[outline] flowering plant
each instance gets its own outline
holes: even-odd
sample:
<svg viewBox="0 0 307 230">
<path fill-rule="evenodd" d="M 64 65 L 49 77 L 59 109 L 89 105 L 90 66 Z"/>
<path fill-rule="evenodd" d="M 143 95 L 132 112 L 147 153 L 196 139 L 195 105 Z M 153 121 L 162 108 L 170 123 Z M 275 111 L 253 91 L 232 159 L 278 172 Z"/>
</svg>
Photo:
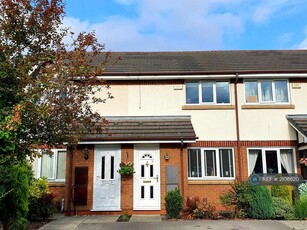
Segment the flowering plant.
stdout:
<svg viewBox="0 0 307 230">
<path fill-rule="evenodd" d="M 132 176 L 134 172 L 134 166 L 132 162 L 122 162 L 119 164 L 120 168 L 116 171 L 119 173 L 124 176 Z"/>
<path fill-rule="evenodd" d="M 307 158 L 304 157 L 299 160 L 300 164 L 305 164 L 303 165 L 307 166 Z"/>
</svg>

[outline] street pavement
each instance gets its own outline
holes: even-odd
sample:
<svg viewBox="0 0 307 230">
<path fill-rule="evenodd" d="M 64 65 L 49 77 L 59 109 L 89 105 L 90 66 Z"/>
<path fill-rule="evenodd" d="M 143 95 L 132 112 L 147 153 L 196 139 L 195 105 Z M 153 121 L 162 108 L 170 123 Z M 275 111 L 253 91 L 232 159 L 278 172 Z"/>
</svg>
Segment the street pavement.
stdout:
<svg viewBox="0 0 307 230">
<path fill-rule="evenodd" d="M 42 230 L 70 230 L 74 229 L 79 230 L 102 230 L 106 229 L 125 230 L 153 230 L 157 229 L 162 230 L 170 230 L 174 229 L 183 230 L 188 230 L 192 229 L 199 230 L 272 230 L 307 230 L 307 221 L 288 221 L 266 220 L 194 220 L 162 221 L 160 215 L 133 215 L 129 222 L 117 222 L 118 216 L 81 216 L 65 217 L 56 215 L 55 220 L 40 228 Z"/>
</svg>

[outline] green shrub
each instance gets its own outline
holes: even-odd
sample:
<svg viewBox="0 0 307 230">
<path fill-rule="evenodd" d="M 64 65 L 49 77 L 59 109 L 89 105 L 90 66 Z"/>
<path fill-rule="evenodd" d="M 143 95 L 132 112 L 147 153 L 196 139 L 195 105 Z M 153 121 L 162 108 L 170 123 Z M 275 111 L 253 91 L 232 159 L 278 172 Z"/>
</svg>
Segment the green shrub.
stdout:
<svg viewBox="0 0 307 230">
<path fill-rule="evenodd" d="M 271 194 L 269 190 L 266 186 L 251 186 L 248 192 L 251 196 L 251 198 L 248 209 L 248 214 L 251 218 L 262 219 L 268 219 L 272 217 L 273 211 L 272 198 Z"/>
<path fill-rule="evenodd" d="M 178 217 L 183 204 L 183 198 L 181 194 L 180 193 L 179 189 L 176 188 L 168 192 L 167 193 L 165 197 L 165 204 L 167 213 L 170 217 L 171 218 L 176 218 Z"/>
<path fill-rule="evenodd" d="M 232 212 L 232 217 L 235 218 L 241 218 L 246 216 L 247 214 L 246 212 L 249 206 L 249 204 L 251 200 L 251 194 L 247 192 L 252 185 L 247 181 L 239 182 L 237 180 L 231 185 L 231 189 L 224 193 L 220 196 L 221 203 L 228 209 Z"/>
<path fill-rule="evenodd" d="M 25 163 L 20 163 L 13 165 L 0 165 L 0 173 L 1 177 L 0 182 L 1 191 L 5 191 L 5 193 L 0 200 L 0 219 L 5 230 L 8 229 L 17 230 L 24 229 L 27 221 L 26 219 L 28 210 L 28 188 L 29 186 L 28 175 L 30 175 L 29 169 Z"/>
<path fill-rule="evenodd" d="M 297 188 L 297 190 L 299 197 L 307 198 L 307 183 L 301 183 Z"/>
<path fill-rule="evenodd" d="M 299 219 L 302 220 L 306 218 L 307 218 L 307 198 L 305 197 L 301 198 L 303 199 L 297 199 L 295 200 L 294 209 L 295 216 Z"/>
<path fill-rule="evenodd" d="M 272 197 L 279 197 L 285 200 L 290 204 L 292 205 L 293 201 L 292 196 L 292 190 L 291 186 L 281 185 L 283 186 L 273 186 L 271 187 L 271 191 Z"/>
<path fill-rule="evenodd" d="M 49 218 L 54 214 L 56 209 L 54 200 L 55 196 L 51 193 L 49 193 L 48 184 L 46 178 L 42 178 L 38 179 L 33 179 L 32 183 L 31 183 L 29 191 L 30 195 L 29 200 L 29 206 L 28 219 L 33 220 L 37 220 L 42 219 L 44 220 Z"/>
<path fill-rule="evenodd" d="M 293 208 L 289 203 L 289 202 L 284 199 L 280 197 L 272 197 L 273 207 L 273 213 L 272 218 L 274 219 L 287 220 L 291 220 L 295 219 L 294 209 Z"/>
</svg>

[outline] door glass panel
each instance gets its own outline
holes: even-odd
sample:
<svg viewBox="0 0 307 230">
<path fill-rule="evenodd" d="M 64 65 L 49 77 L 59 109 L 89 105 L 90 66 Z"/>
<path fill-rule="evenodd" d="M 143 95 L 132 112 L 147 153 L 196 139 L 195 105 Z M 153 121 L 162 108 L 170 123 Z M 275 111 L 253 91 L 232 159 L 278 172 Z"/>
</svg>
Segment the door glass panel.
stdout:
<svg viewBox="0 0 307 230">
<path fill-rule="evenodd" d="M 102 157 L 102 161 L 101 165 L 102 163 L 101 170 L 101 179 L 105 179 L 105 157 Z"/>
<path fill-rule="evenodd" d="M 111 160 L 111 167 L 110 178 L 113 179 L 114 179 L 114 158 L 112 155 Z"/>
<path fill-rule="evenodd" d="M 154 172 L 153 168 L 154 170 L 154 166 L 152 165 L 150 165 L 150 177 L 153 177 Z"/>
<path fill-rule="evenodd" d="M 277 152 L 273 150 L 269 150 L 271 151 L 265 151 L 266 159 L 267 169 L 267 173 L 270 174 L 278 173 L 278 169 L 277 156 Z"/>
<path fill-rule="evenodd" d="M 154 186 L 150 186 L 150 198 L 153 199 L 154 197 Z"/>
<path fill-rule="evenodd" d="M 141 177 L 144 178 L 145 176 L 145 165 L 141 165 Z"/>
<path fill-rule="evenodd" d="M 145 197 L 145 187 L 143 186 L 141 186 L 141 198 L 144 199 Z"/>
</svg>

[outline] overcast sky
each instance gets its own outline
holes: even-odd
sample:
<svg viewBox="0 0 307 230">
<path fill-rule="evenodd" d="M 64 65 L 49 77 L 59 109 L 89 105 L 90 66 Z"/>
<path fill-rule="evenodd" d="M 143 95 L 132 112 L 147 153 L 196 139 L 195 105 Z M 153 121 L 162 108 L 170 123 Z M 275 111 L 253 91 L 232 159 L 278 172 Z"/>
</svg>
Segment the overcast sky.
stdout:
<svg viewBox="0 0 307 230">
<path fill-rule="evenodd" d="M 307 48 L 307 0 L 66 0 L 66 16 L 63 23 L 75 32 L 88 31 L 95 31 L 100 41 L 105 44 L 106 50 L 117 51 L 172 51 L 205 50 L 239 50 L 262 49 L 298 49 Z"/>
</svg>

